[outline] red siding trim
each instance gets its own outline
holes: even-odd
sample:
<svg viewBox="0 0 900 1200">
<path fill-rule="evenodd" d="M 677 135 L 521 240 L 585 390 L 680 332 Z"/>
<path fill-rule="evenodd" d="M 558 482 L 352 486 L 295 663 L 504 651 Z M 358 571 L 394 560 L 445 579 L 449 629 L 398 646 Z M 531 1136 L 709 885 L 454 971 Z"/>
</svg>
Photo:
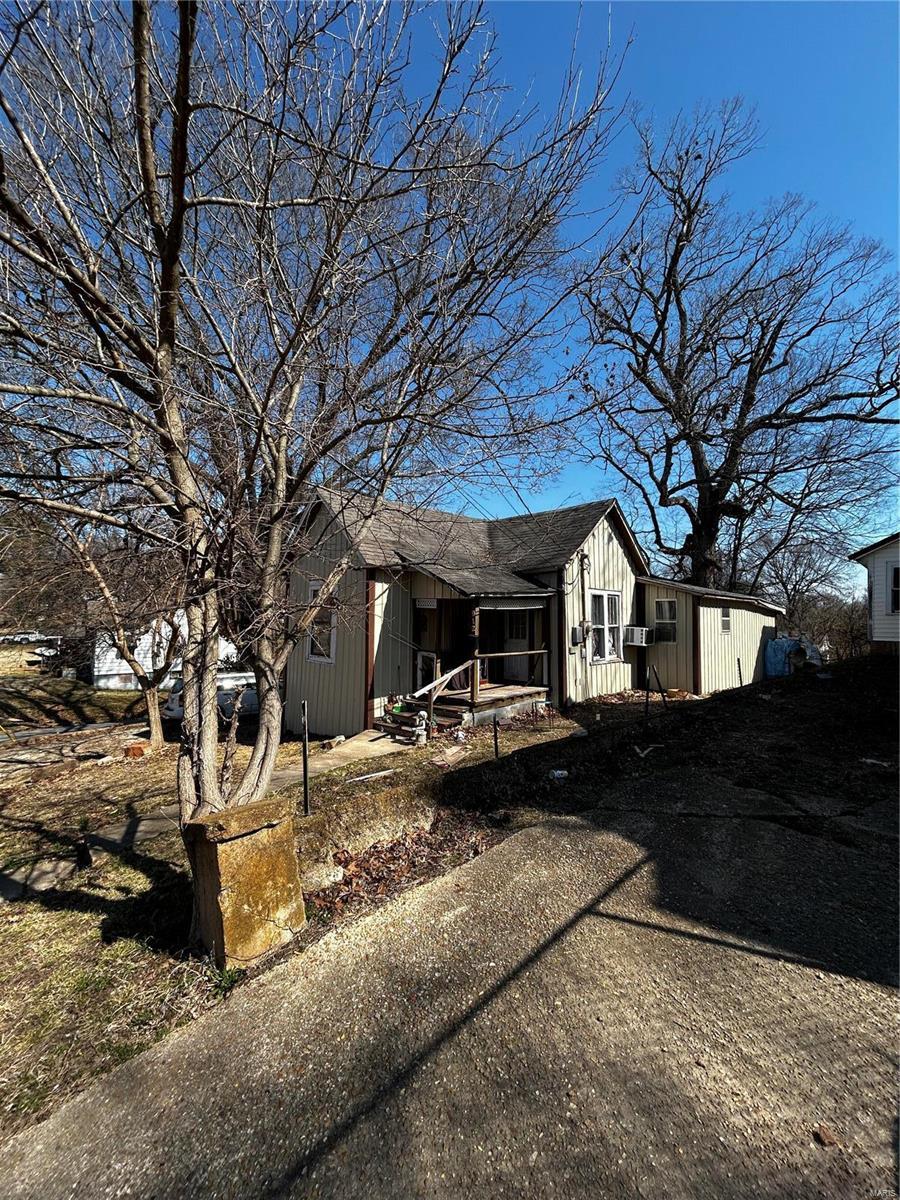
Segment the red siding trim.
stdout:
<svg viewBox="0 0 900 1200">
<path fill-rule="evenodd" d="M 556 707 L 561 710 L 568 705 L 568 698 L 566 682 L 567 676 L 567 650 L 565 601 L 564 570 L 558 570 L 557 575 L 557 650 L 558 654 L 557 673 L 557 690 Z"/>
<path fill-rule="evenodd" d="M 375 609 L 375 586 L 374 571 L 367 569 L 365 573 L 365 632 L 366 654 L 364 729 L 374 728 L 375 712 L 375 631 L 374 627 Z"/>
</svg>

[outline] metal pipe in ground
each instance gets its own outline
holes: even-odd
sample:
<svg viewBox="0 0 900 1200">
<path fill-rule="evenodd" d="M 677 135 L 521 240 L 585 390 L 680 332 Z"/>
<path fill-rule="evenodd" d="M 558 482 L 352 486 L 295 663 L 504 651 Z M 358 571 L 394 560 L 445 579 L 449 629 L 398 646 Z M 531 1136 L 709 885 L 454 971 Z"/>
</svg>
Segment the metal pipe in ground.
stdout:
<svg viewBox="0 0 900 1200">
<path fill-rule="evenodd" d="M 496 714 L 493 715 L 493 732 L 494 750 L 495 758 L 499 758 L 499 733 L 498 718 Z"/>
<path fill-rule="evenodd" d="M 660 678 L 655 664 L 653 667 L 653 673 L 656 679 L 657 685 L 663 704 L 664 710 L 667 709 L 668 701 Z"/>
<path fill-rule="evenodd" d="M 743 687 L 742 670 L 740 656 L 737 659 L 737 670 L 739 683 L 739 687 Z"/>
<path fill-rule="evenodd" d="M 302 744 L 303 790 L 303 808 L 304 816 L 310 816 L 309 785 L 308 769 L 309 757 L 309 747 L 307 701 L 303 700 L 301 704 Z"/>
</svg>

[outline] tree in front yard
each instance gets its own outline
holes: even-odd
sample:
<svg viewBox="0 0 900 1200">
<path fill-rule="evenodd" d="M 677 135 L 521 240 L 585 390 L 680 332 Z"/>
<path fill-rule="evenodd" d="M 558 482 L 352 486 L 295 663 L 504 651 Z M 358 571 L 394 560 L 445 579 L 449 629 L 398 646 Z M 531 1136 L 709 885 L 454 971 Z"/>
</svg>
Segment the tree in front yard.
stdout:
<svg viewBox="0 0 900 1200">
<path fill-rule="evenodd" d="M 289 656 L 350 565 L 350 553 L 329 574 L 312 605 L 292 601 L 289 582 L 295 564 L 314 547 L 303 516 L 322 483 L 349 491 L 370 514 L 388 490 L 413 497 L 455 478 L 475 479 L 500 446 L 512 454 L 537 423 L 531 392 L 543 340 L 558 336 L 566 293 L 564 221 L 608 143 L 613 119 L 602 71 L 588 82 L 573 69 L 548 120 L 510 109 L 496 74 L 496 48 L 481 6 L 330 4 L 201 5 L 189 2 L 96 9 L 86 4 L 8 5 L 0 18 L 0 108 L 5 122 L 0 167 L 0 241 L 3 251 L 0 497 L 150 544 L 180 561 L 185 613 L 184 722 L 177 786 L 183 822 L 264 796 L 276 757 L 283 714 L 279 683 Z M 245 770 L 226 791 L 216 769 L 218 635 L 229 636 L 256 674 L 260 728 Z"/>
<path fill-rule="evenodd" d="M 758 588 L 769 559 L 796 544 L 827 541 L 863 519 L 892 483 L 890 468 L 898 391 L 896 282 L 888 273 L 890 258 L 884 247 L 816 216 L 812 204 L 793 194 L 770 202 L 758 212 L 736 213 L 724 189 L 729 170 L 752 152 L 759 139 L 756 123 L 737 100 L 679 121 L 660 139 L 649 126 L 639 128 L 639 158 L 623 182 L 624 200 L 635 208 L 628 234 L 610 244 L 584 294 L 584 311 L 602 366 L 583 381 L 597 413 L 596 457 L 619 473 L 647 515 L 657 552 L 677 573 L 695 584 Z"/>
</svg>

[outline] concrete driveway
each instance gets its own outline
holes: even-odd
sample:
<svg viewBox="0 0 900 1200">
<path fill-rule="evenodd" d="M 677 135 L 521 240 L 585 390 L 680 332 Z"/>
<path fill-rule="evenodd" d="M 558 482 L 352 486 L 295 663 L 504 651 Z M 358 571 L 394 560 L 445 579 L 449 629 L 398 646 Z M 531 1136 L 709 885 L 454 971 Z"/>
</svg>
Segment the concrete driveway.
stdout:
<svg viewBox="0 0 900 1200">
<path fill-rule="evenodd" d="M 730 822 L 623 815 L 604 823 L 562 817 L 520 832 L 480 858 L 323 939 L 308 951 L 236 991 L 226 1004 L 132 1061 L 4 1147 L 0 1192 L 4 1197 L 367 1197 L 584 1197 L 804 1200 L 892 1195 L 894 992 L 853 969 L 853 955 L 812 957 L 787 951 L 781 941 L 736 935 L 740 897 L 763 894 L 770 858 L 786 913 L 794 903 L 786 863 L 800 881 L 819 870 L 822 842 L 803 833 L 750 821 L 753 839 L 770 838 L 766 851 L 728 872 L 730 838 L 740 838 L 741 817 Z M 862 866 L 858 851 L 829 844 L 829 870 L 851 875 Z M 826 878 L 817 920 L 830 921 Z M 678 877 L 678 904 L 661 869 L 670 877 Z"/>
</svg>

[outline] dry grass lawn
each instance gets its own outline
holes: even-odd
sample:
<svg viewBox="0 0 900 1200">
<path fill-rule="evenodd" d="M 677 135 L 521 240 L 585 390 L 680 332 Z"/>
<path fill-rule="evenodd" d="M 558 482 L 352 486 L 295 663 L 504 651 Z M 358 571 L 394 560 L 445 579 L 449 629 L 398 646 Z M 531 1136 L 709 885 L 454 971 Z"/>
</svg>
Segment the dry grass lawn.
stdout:
<svg viewBox="0 0 900 1200">
<path fill-rule="evenodd" d="M 0 675 L 0 732 L 24 727 L 114 721 L 130 718 L 140 718 L 144 712 L 140 691 L 100 690 L 76 680 L 62 679 L 36 673 Z"/>
<path fill-rule="evenodd" d="M 181 838 L 174 831 L 88 868 L 53 890 L 0 906 L 0 1137 L 40 1119 L 99 1074 L 139 1052 L 176 1027 L 220 1002 L 236 979 L 189 955 L 190 881 Z M 0 861 L 10 863 L 70 850 L 82 833 L 153 809 L 173 799 L 176 749 L 174 745 L 158 755 L 102 766 L 88 765 L 69 775 L 9 789 L 0 798 Z M 429 762 L 439 748 L 435 745 L 376 760 L 371 770 L 394 770 L 394 774 L 359 785 L 347 780 L 367 772 L 364 761 L 312 781 L 313 813 L 398 805 L 414 794 L 436 805 L 445 774 Z M 573 724 L 556 720 L 553 727 L 504 729 L 501 746 L 505 752 L 572 732 Z M 491 730 L 478 731 L 463 762 L 469 764 L 493 756 Z M 279 766 L 293 765 L 299 757 L 298 745 L 283 746 Z M 299 786 L 289 793 L 299 805 L 303 794 Z M 250 748 L 238 747 L 239 762 Z"/>
</svg>

